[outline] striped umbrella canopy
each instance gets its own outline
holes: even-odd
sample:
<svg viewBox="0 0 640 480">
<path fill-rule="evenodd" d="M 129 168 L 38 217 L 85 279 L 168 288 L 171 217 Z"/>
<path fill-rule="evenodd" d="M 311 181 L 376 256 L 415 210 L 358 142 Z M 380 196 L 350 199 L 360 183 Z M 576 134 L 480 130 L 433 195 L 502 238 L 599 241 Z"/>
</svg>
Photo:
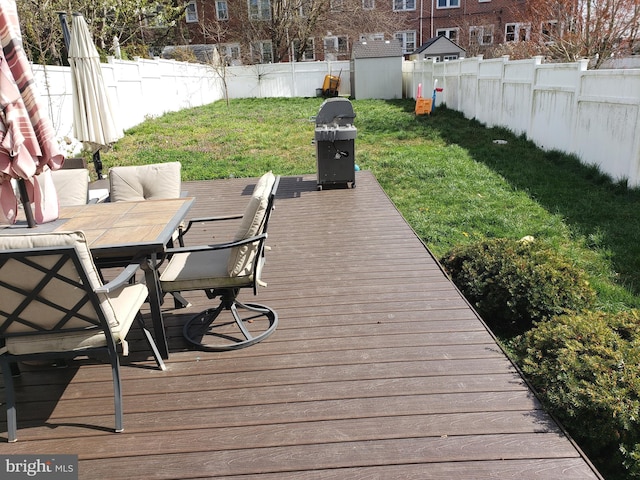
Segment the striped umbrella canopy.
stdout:
<svg viewBox="0 0 640 480">
<path fill-rule="evenodd" d="M 49 172 L 62 166 L 64 158 L 59 149 L 52 124 L 40 102 L 32 69 L 24 51 L 15 0 L 2 0 L 0 11 L 0 41 L 2 48 L 0 55 L 0 223 L 15 223 L 17 216 L 17 199 L 10 179 L 18 179 L 21 199 L 29 227 L 58 218 L 58 205 L 56 192 Z M 31 202 L 34 209 L 32 213 Z"/>
<path fill-rule="evenodd" d="M 84 143 L 88 143 L 94 151 L 106 148 L 123 136 L 123 131 L 119 124 L 106 87 L 104 81 L 98 52 L 94 44 L 85 19 L 81 14 L 73 13 L 72 20 L 70 42 L 68 54 L 72 77 L 73 99 L 73 118 L 74 136 Z"/>
</svg>

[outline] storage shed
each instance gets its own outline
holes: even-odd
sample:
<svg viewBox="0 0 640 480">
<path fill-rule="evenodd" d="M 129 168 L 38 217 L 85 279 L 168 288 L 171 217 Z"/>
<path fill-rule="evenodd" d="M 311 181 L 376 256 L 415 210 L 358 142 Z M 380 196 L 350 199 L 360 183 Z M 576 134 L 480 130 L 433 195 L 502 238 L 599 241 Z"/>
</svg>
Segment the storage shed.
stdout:
<svg viewBox="0 0 640 480">
<path fill-rule="evenodd" d="M 450 60 L 454 60 L 465 57 L 465 50 L 445 36 L 437 36 L 432 38 L 422 45 L 417 49 L 409 54 L 409 60 L 435 60 L 436 62 L 440 62 Z"/>
<path fill-rule="evenodd" d="M 351 95 L 357 99 L 397 99 L 402 98 L 402 69 L 403 55 L 401 42 L 396 39 L 393 40 L 371 40 L 354 43 L 352 50 L 351 71 Z"/>
</svg>

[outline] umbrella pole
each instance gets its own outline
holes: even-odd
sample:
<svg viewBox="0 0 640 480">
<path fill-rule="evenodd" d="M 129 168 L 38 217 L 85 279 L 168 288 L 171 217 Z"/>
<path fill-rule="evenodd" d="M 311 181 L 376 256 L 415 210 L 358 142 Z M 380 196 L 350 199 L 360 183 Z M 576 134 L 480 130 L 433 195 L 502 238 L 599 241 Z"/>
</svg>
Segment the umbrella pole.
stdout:
<svg viewBox="0 0 640 480">
<path fill-rule="evenodd" d="M 18 182 L 19 191 L 25 214 L 27 222 L 29 228 L 34 228 L 36 225 L 31 207 L 31 204 L 28 195 L 26 187 L 25 180 L 19 177 Z"/>
<path fill-rule="evenodd" d="M 102 172 L 103 168 L 103 165 L 100 156 L 100 150 L 97 150 L 97 151 L 93 153 L 93 157 L 92 157 L 98 180 L 103 178 Z"/>
<path fill-rule="evenodd" d="M 66 17 L 66 12 L 57 12 L 59 17 L 59 21 L 60 21 L 63 34 L 63 38 L 65 46 L 68 52 L 70 44 L 70 34 L 68 25 Z"/>
</svg>

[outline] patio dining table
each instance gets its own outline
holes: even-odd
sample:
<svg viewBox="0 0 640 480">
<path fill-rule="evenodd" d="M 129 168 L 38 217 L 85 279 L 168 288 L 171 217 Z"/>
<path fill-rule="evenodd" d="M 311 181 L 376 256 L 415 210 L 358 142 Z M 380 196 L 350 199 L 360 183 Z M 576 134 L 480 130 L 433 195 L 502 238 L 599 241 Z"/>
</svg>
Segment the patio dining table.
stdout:
<svg viewBox="0 0 640 480">
<path fill-rule="evenodd" d="M 190 197 L 129 202 L 100 203 L 66 207 L 61 207 L 59 218 L 55 221 L 38 225 L 34 228 L 29 228 L 25 221 L 0 228 L 0 235 L 25 233 L 72 231 L 83 231 L 86 237 L 96 265 L 101 268 L 123 266 L 138 258 L 145 258 L 143 267 L 147 286 L 149 290 L 149 302 L 155 340 L 162 357 L 168 359 L 168 347 L 161 309 L 162 300 L 158 280 L 158 266 L 172 240 L 172 235 L 185 218 L 195 199 Z"/>
</svg>

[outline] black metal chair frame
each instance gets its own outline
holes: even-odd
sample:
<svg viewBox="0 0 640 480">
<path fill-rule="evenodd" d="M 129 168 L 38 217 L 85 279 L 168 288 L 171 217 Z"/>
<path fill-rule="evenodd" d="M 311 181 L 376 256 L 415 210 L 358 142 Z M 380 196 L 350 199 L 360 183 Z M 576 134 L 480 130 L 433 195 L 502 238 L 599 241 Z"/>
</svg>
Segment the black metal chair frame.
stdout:
<svg viewBox="0 0 640 480">
<path fill-rule="evenodd" d="M 237 298 L 241 290 L 252 287 L 253 294 L 257 295 L 260 271 L 265 260 L 266 241 L 268 237 L 267 230 L 270 217 L 273 208 L 280 177 L 277 176 L 270 192 L 263 222 L 258 235 L 236 241 L 204 246 L 190 246 L 170 249 L 166 251 L 170 255 L 182 253 L 223 250 L 257 243 L 256 253 L 253 259 L 252 269 L 253 273 L 251 283 L 234 287 L 215 287 L 202 289 L 209 299 L 221 298 L 217 307 L 204 310 L 191 318 L 183 325 L 183 335 L 188 344 L 197 349 L 207 351 L 224 351 L 241 349 L 258 343 L 274 333 L 278 324 L 278 316 L 275 310 L 265 305 L 254 303 L 242 303 Z M 180 244 L 184 246 L 184 237 L 194 224 L 239 219 L 243 215 L 230 215 L 224 216 L 195 218 L 190 220 L 181 235 Z M 257 335 L 250 333 L 245 324 L 254 322 L 259 318 L 266 319 L 268 326 Z M 234 323 L 240 332 L 241 337 L 224 334 L 217 334 L 213 329 Z M 224 311 L 229 311 L 233 320 L 225 322 L 221 320 L 215 323 Z M 212 343 L 204 341 L 208 334 L 217 339 Z M 248 316 L 242 316 L 238 309 L 246 310 Z M 218 344 L 218 339 L 223 341 Z"/>
<path fill-rule="evenodd" d="M 13 378 L 20 375 L 18 361 L 47 360 L 56 360 L 107 352 L 111 367 L 113 380 L 115 415 L 115 432 L 123 432 L 123 417 L 120 366 L 117 348 L 111 329 L 100 304 L 99 294 L 107 294 L 129 283 L 139 269 L 140 264 L 130 264 L 112 281 L 96 289 L 92 289 L 87 273 L 74 247 L 70 246 L 0 251 L 0 269 L 9 261 L 18 261 L 45 274 L 36 288 L 27 290 L 20 288 L 15 285 L 0 281 L 0 286 L 25 297 L 12 311 L 7 311 L 0 301 L 0 311 L 6 319 L 0 324 L 0 366 L 2 370 L 5 389 L 8 441 L 14 443 L 17 439 L 17 426 L 16 403 Z M 35 338 L 40 335 L 62 335 L 74 332 L 85 333 L 92 330 L 102 331 L 106 341 L 106 345 L 67 351 L 51 351 L 27 354 L 12 354 L 6 351 L 6 340 L 11 337 L 28 336 Z M 50 329 L 21 317 L 25 309 L 34 301 L 38 301 L 64 314 L 62 319 Z M 72 308 L 42 297 L 41 292 L 52 281 L 65 283 L 77 292 L 83 292 L 83 295 Z M 159 368 L 164 371 L 165 367 L 151 334 L 145 325 L 139 310 L 136 317 Z M 34 256 L 59 256 L 54 266 L 47 268 L 33 261 Z M 72 261 L 79 279 L 71 278 L 60 271 L 62 267 L 68 264 Z M 81 309 L 89 303 L 98 320 L 82 314 Z M 83 322 L 83 325 L 70 328 L 65 325 L 73 319 L 75 323 Z M 11 327 L 18 323 L 23 331 L 12 334 Z"/>
</svg>

